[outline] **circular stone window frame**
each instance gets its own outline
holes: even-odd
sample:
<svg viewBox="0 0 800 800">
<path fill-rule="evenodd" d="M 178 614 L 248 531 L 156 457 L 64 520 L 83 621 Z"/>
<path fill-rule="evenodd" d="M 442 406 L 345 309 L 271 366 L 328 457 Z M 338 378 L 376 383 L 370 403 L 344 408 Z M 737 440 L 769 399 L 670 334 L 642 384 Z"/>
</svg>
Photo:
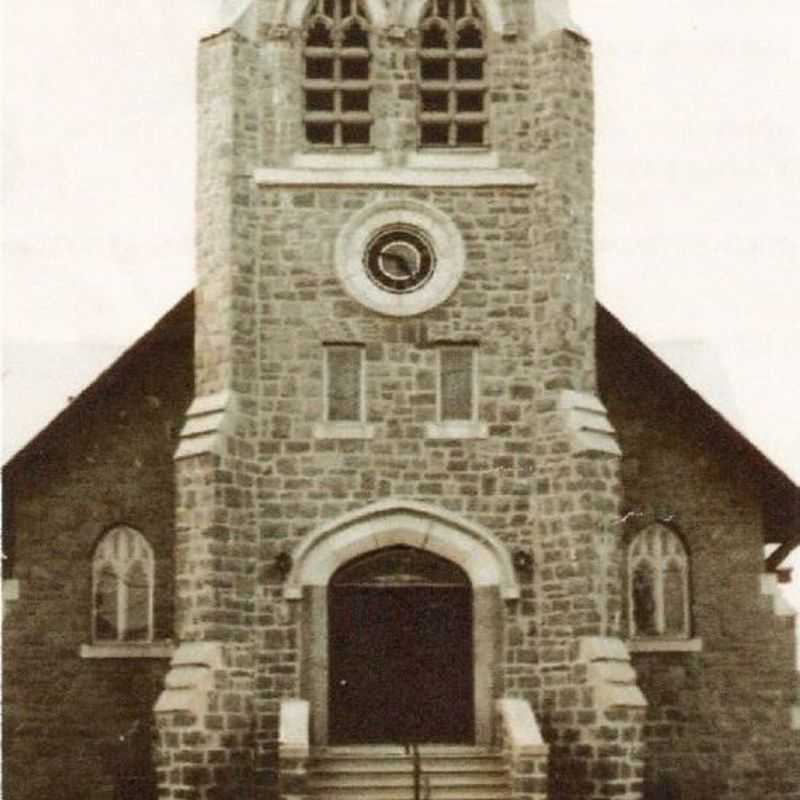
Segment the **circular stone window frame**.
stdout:
<svg viewBox="0 0 800 800">
<path fill-rule="evenodd" d="M 444 213 L 423 203 L 408 201 L 387 201 L 364 209 L 353 216 L 342 229 L 336 241 L 335 264 L 337 275 L 345 290 L 351 297 L 374 311 L 385 315 L 405 317 L 423 313 L 441 304 L 451 295 L 460 281 L 465 267 L 465 248 L 461 234 L 454 222 Z M 435 268 L 430 278 L 416 290 L 405 293 L 396 293 L 380 288 L 367 273 L 364 262 L 367 247 L 381 231 L 400 225 L 418 229 L 430 242 L 434 250 Z"/>
</svg>

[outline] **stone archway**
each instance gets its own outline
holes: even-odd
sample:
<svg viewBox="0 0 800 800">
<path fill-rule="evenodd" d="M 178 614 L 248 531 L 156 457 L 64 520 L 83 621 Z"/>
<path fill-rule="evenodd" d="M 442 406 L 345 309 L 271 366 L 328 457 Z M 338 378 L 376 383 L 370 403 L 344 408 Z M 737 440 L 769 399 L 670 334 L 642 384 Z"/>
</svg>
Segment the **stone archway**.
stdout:
<svg viewBox="0 0 800 800">
<path fill-rule="evenodd" d="M 508 553 L 504 545 L 489 531 L 456 515 L 430 505 L 411 501 L 380 501 L 321 526 L 306 537 L 295 549 L 285 591 L 287 599 L 302 600 L 301 677 L 303 696 L 310 701 L 312 712 L 312 741 L 316 746 L 330 743 L 330 633 L 329 595 L 331 580 L 343 565 L 354 563 L 366 554 L 402 547 L 429 554 L 441 562 L 449 562 L 465 576 L 472 600 L 470 620 L 472 630 L 471 663 L 473 705 L 470 711 L 474 726 L 474 739 L 477 744 L 491 743 L 495 664 L 501 651 L 502 600 L 519 597 L 519 589 Z"/>
</svg>

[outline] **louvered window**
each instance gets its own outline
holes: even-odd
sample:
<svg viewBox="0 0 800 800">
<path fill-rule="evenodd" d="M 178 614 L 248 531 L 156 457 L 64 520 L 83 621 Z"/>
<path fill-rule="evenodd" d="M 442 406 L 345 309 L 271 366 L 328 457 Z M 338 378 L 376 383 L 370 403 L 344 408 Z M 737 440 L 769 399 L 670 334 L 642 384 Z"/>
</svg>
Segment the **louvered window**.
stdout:
<svg viewBox="0 0 800 800">
<path fill-rule="evenodd" d="M 460 421 L 473 421 L 477 418 L 476 373 L 476 348 L 471 345 L 452 345 L 439 348 L 439 422 Z"/>
<path fill-rule="evenodd" d="M 487 144 L 486 71 L 485 25 L 477 3 L 472 0 L 430 0 L 422 20 L 420 35 L 419 66 L 419 145 L 426 147 L 479 147 Z"/>
<path fill-rule="evenodd" d="M 325 347 L 325 378 L 326 384 L 325 407 L 325 420 L 331 422 L 362 422 L 364 415 L 364 385 L 363 381 L 364 363 L 364 347 L 357 344 L 332 344 Z"/>
<path fill-rule="evenodd" d="M 672 531 L 662 525 L 654 525 L 635 535 L 628 547 L 628 573 L 631 634 L 636 637 L 662 637 L 687 638 L 690 633 L 689 590 L 689 560 L 681 539 Z"/>
<path fill-rule="evenodd" d="M 152 548 L 145 538 L 137 531 L 128 527 L 120 526 L 109 531 L 98 544 L 93 559 L 93 641 L 151 641 L 153 637 L 153 604 L 154 564 Z"/>
<path fill-rule="evenodd" d="M 315 0 L 307 18 L 304 31 L 305 43 L 305 77 L 304 81 L 305 107 L 304 123 L 307 142 L 313 145 L 337 147 L 361 147 L 369 145 L 372 120 L 370 112 L 370 36 L 368 19 L 361 0 Z"/>
</svg>

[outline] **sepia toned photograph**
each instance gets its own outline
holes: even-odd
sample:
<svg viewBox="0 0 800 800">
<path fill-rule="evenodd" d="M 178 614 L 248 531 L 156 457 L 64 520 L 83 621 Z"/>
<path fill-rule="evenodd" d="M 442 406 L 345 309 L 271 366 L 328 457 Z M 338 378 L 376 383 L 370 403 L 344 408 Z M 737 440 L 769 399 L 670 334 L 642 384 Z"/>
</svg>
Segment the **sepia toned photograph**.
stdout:
<svg viewBox="0 0 800 800">
<path fill-rule="evenodd" d="M 627 0 L 135 0 L 126 3 L 46 0 L 3 7 L 2 799 L 7 800 L 800 800 L 800 116 L 797 112 L 800 10 L 787 0 L 650 3 Z"/>
</svg>

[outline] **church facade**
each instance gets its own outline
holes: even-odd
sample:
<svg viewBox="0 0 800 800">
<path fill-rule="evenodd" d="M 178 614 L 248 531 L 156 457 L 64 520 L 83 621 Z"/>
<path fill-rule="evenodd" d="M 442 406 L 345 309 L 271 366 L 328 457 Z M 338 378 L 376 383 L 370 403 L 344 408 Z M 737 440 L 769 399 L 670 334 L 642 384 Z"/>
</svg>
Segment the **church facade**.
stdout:
<svg viewBox="0 0 800 800">
<path fill-rule="evenodd" d="M 800 491 L 594 300 L 592 241 L 593 92 L 590 45 L 570 19 L 564 0 L 368 0 L 254 0 L 226 5 L 227 17 L 200 43 L 198 71 L 197 285 L 195 291 L 6 467 L 5 508 L 18 596 L 6 617 L 6 783 L 10 797 L 158 796 L 165 799 L 362 798 L 577 800 L 660 798 L 800 798 L 800 713 L 793 614 L 778 598 L 779 563 L 800 540 Z M 779 548 L 766 562 L 764 544 Z"/>
</svg>

